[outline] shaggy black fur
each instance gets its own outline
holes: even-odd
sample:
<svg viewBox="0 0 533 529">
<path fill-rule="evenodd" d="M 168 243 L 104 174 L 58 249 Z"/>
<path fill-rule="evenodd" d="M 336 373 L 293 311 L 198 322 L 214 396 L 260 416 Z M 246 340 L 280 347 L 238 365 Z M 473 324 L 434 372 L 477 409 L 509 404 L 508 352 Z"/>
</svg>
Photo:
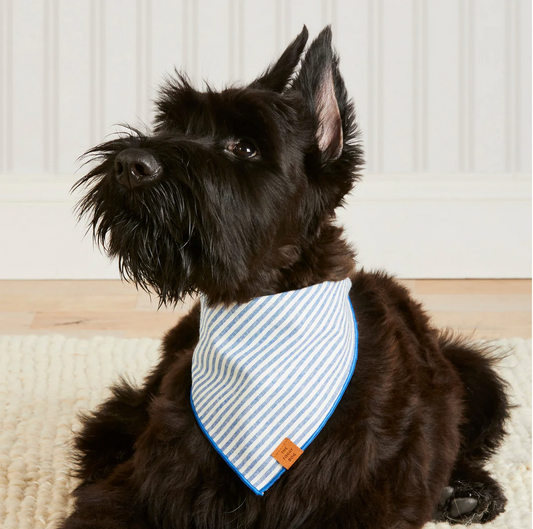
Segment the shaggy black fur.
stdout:
<svg viewBox="0 0 533 529">
<path fill-rule="evenodd" d="M 76 442 L 80 484 L 75 492 L 75 509 L 61 528 L 217 529 L 226 528 L 273 529 L 386 529 L 419 528 L 432 518 L 453 522 L 488 521 L 504 510 L 503 491 L 482 467 L 503 439 L 508 406 L 504 385 L 493 370 L 490 353 L 435 331 L 423 310 L 395 280 L 385 274 L 354 271 L 354 255 L 334 223 L 334 212 L 352 187 L 363 162 L 354 116 L 331 44 L 331 31 L 327 27 L 310 46 L 295 75 L 308 37 L 305 28 L 277 62 L 248 87 L 199 92 L 180 74 L 162 89 L 153 134 L 145 135 L 135 131 L 91 150 L 101 163 L 77 184 L 88 186 L 79 214 L 91 216 L 95 238 L 118 260 L 122 274 L 142 287 L 155 290 L 162 302 L 175 302 L 187 293 L 202 292 L 210 303 L 245 302 L 254 297 L 351 277 L 353 285 L 350 295 L 359 326 L 359 359 L 351 383 L 328 423 L 298 461 L 260 498 L 250 491 L 218 455 L 198 427 L 190 407 L 191 359 L 198 337 L 199 311 L 198 305 L 165 336 L 160 363 L 139 389 L 121 381 L 111 398 L 86 418 Z M 134 182 L 126 185 L 116 156 L 135 147 L 152 161 L 135 169 Z"/>
</svg>

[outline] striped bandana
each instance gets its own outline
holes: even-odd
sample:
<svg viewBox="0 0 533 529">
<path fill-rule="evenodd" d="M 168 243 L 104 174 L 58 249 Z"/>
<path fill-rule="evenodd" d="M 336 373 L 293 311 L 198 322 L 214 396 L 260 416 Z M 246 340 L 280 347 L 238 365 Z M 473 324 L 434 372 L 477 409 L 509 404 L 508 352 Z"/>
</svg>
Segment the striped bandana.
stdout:
<svg viewBox="0 0 533 529">
<path fill-rule="evenodd" d="M 214 447 L 245 483 L 257 494 L 262 495 L 298 457 L 319 433 L 335 409 L 352 376 L 357 357 L 357 324 L 348 295 L 352 282 L 347 279 L 339 282 L 326 282 L 298 290 L 256 298 L 245 304 L 209 307 L 202 296 L 201 305 L 200 337 L 192 359 L 191 404 L 199 425 Z"/>
</svg>

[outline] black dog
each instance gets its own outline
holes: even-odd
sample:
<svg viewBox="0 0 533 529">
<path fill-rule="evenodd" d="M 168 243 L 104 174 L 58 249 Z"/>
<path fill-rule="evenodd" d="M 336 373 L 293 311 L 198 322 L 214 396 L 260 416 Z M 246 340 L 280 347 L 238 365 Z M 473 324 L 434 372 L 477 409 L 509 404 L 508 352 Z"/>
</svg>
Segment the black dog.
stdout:
<svg viewBox="0 0 533 529">
<path fill-rule="evenodd" d="M 164 337 L 161 361 L 140 389 L 123 383 L 114 388 L 112 398 L 86 419 L 76 442 L 81 483 L 75 491 L 75 509 L 62 528 L 269 529 L 338 528 L 383 529 L 419 528 L 432 519 L 454 523 L 487 522 L 503 511 L 506 501 L 501 489 L 483 467 L 502 441 L 509 408 L 504 385 L 493 370 L 490 353 L 434 330 L 422 309 L 396 281 L 385 274 L 354 271 L 354 255 L 334 221 L 335 211 L 355 182 L 364 161 L 352 109 L 331 44 L 331 31 L 327 27 L 310 46 L 296 73 L 308 36 L 305 28 L 274 65 L 248 87 L 199 92 L 181 74 L 162 89 L 152 135 L 134 132 L 91 149 L 101 163 L 77 184 L 90 187 L 80 204 L 80 215 L 90 215 L 96 240 L 118 261 L 123 276 L 158 294 L 162 303 L 175 302 L 188 293 L 201 292 L 206 307 L 239 306 L 257 298 L 351 278 L 350 298 L 359 329 L 359 359 L 339 405 L 300 458 L 261 496 L 254 493 L 215 450 L 197 422 L 191 406 L 191 363 L 199 335 L 200 309 L 199 304 Z"/>
</svg>

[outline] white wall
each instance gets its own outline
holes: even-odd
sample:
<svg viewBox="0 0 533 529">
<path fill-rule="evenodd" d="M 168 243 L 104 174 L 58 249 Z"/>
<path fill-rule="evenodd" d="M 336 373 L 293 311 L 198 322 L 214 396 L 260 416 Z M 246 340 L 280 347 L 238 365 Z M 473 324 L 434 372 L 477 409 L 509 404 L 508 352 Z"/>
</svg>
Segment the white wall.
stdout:
<svg viewBox="0 0 533 529">
<path fill-rule="evenodd" d="M 367 153 L 365 177 L 340 215 L 358 249 L 360 262 L 367 267 L 384 267 L 404 277 L 528 277 L 531 271 L 531 1 L 525 0 L 83 0 L 0 0 L 0 278 L 53 278 L 116 277 L 116 268 L 94 250 L 89 238 L 82 242 L 83 228 L 75 225 L 69 188 L 79 175 L 77 157 L 112 131 L 117 123 L 150 122 L 154 94 L 165 73 L 176 67 L 185 69 L 198 84 L 205 78 L 220 87 L 227 82 L 252 80 L 306 24 L 312 35 L 331 22 L 345 80 L 355 100 Z"/>
</svg>

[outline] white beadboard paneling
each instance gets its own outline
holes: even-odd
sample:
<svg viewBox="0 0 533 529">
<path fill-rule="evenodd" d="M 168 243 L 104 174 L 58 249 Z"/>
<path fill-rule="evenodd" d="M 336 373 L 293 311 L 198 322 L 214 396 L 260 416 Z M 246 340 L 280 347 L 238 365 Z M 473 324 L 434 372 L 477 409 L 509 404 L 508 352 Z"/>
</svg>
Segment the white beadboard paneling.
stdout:
<svg viewBox="0 0 533 529">
<path fill-rule="evenodd" d="M 531 181 L 528 175 L 395 174 L 391 175 L 368 175 L 356 187 L 346 209 L 339 211 L 339 220 L 346 226 L 348 238 L 358 250 L 358 263 L 367 268 L 381 268 L 405 278 L 422 277 L 458 278 L 465 277 L 531 277 Z M 116 264 L 112 264 L 94 248 L 90 237 L 83 238 L 84 224 L 76 225 L 73 209 L 76 197 L 68 194 L 73 178 L 36 175 L 25 179 L 22 186 L 18 175 L 0 177 L 0 225 L 17 226 L 17 230 L 0 230 L 0 246 L 7 258 L 0 260 L 0 279 L 117 278 Z"/>
<path fill-rule="evenodd" d="M 363 135 L 362 137 L 366 145 L 366 132 L 369 126 L 368 97 L 369 88 L 368 77 L 369 64 L 368 21 L 368 0 L 354 0 L 350 2 L 337 2 L 336 25 L 336 31 L 337 39 L 336 46 L 340 59 L 340 69 L 345 81 L 348 92 L 354 100 L 359 125 Z"/>
<path fill-rule="evenodd" d="M 235 81 L 229 79 L 231 60 L 238 66 L 239 60 L 239 52 L 230 57 L 230 31 L 229 18 L 230 12 L 229 8 L 232 3 L 227 1 L 214 2 L 207 0 L 198 0 L 194 3 L 197 10 L 197 18 L 205 25 L 213 29 L 209 31 L 202 31 L 202 37 L 198 39 L 197 64 L 200 85 L 203 89 L 204 80 L 214 87 L 219 89 L 223 87 L 230 81 Z M 232 15 L 232 32 L 239 32 L 241 28 L 236 13 Z"/>
<path fill-rule="evenodd" d="M 156 89 L 163 81 L 168 76 L 173 74 L 175 68 L 179 70 L 183 67 L 185 60 L 185 54 L 183 38 L 183 28 L 188 22 L 184 17 L 183 2 L 177 2 L 166 0 L 152 0 L 152 82 L 152 86 Z"/>
<path fill-rule="evenodd" d="M 472 38 L 474 43 L 472 71 L 473 85 L 469 87 L 471 94 L 470 102 L 472 106 L 474 143 L 474 170 L 482 173 L 505 172 L 505 142 L 506 124 L 505 113 L 506 109 L 505 94 L 506 71 L 505 64 L 505 25 L 505 7 L 510 4 L 508 0 L 476 0 L 471 3 L 473 7 Z"/>
<path fill-rule="evenodd" d="M 21 0 L 11 3 L 13 22 L 13 32 L 12 36 L 13 50 L 12 107 L 11 139 L 12 163 L 14 172 L 37 172 L 44 171 L 44 140 L 45 128 L 44 115 L 45 91 L 44 74 L 45 70 L 44 59 L 44 40 L 45 10 L 47 3 L 42 0 Z"/>
<path fill-rule="evenodd" d="M 244 60 L 246 50 L 244 44 L 245 19 L 246 3 L 242 0 L 228 0 L 227 16 L 228 24 L 228 55 L 227 59 L 228 69 L 226 85 L 231 85 L 236 82 L 240 84 L 244 83 Z"/>
<path fill-rule="evenodd" d="M 12 36 L 13 20 L 11 3 L 5 2 L 0 2 L 0 115 L 3 117 L 0 120 L 0 172 L 12 171 L 12 95 L 13 91 L 12 82 L 13 56 Z"/>
<path fill-rule="evenodd" d="M 460 123 L 458 103 L 460 87 L 458 81 L 459 49 L 459 3 L 464 0 L 449 0 L 445 2 L 426 2 L 428 21 L 428 40 L 427 61 L 425 65 L 427 69 L 427 96 L 428 100 L 426 120 L 428 125 L 427 130 L 427 151 L 428 167 L 437 172 L 457 172 L 459 168 L 459 139 L 458 132 Z"/>
<path fill-rule="evenodd" d="M 339 35 L 338 31 L 339 23 L 338 11 L 339 7 L 338 4 L 339 4 L 338 0 L 322 0 L 322 27 L 330 23 L 332 28 L 333 34 L 333 45 L 336 47 L 339 41 Z"/>
<path fill-rule="evenodd" d="M 413 35 L 414 31 L 413 16 L 413 0 L 388 0 L 382 2 L 383 12 L 379 16 L 382 24 L 381 35 L 382 42 L 381 57 L 378 53 L 378 68 L 382 69 L 381 90 L 383 94 L 382 105 L 382 145 L 378 145 L 381 151 L 378 171 L 389 172 L 409 172 L 414 170 L 413 164 L 414 102 L 413 73 Z M 398 45 L 400 38 L 403 45 Z"/>
<path fill-rule="evenodd" d="M 136 48 L 135 52 L 136 56 L 136 110 L 137 114 L 145 123 L 149 124 L 152 120 L 152 105 L 151 101 L 153 97 L 152 93 L 153 83 L 152 58 L 153 54 L 152 49 L 153 36 L 152 35 L 153 26 L 152 21 L 152 4 L 151 0 L 136 0 Z"/>
<path fill-rule="evenodd" d="M 48 0 L 44 2 L 43 45 L 43 169 L 47 172 L 58 172 L 59 142 L 59 69 L 59 0 Z"/>
<path fill-rule="evenodd" d="M 532 75 L 531 71 L 532 59 L 532 0 L 516 0 L 517 4 L 515 19 L 519 29 L 515 44 L 515 53 L 517 68 L 517 84 L 514 95 L 515 102 L 514 109 L 514 121 L 517 132 L 517 147 L 514 154 L 515 158 L 516 171 L 531 172 L 532 164 L 532 130 L 531 126 L 532 106 Z"/>
<path fill-rule="evenodd" d="M 465 2 L 459 1 L 459 57 L 458 72 L 459 94 L 458 108 L 459 118 L 458 138 L 459 148 L 459 172 L 468 172 L 474 170 L 474 127 L 473 123 L 474 115 L 473 87 L 474 73 L 473 75 L 474 41 L 475 30 L 473 18 L 474 8 L 473 2 Z"/>
<path fill-rule="evenodd" d="M 367 21 L 367 43 L 368 67 L 366 72 L 367 88 L 366 110 L 368 118 L 363 133 L 365 138 L 366 166 L 368 172 L 376 173 L 382 171 L 383 134 L 384 130 L 383 115 L 383 0 L 368 0 Z"/>
<path fill-rule="evenodd" d="M 358 109 L 370 172 L 460 172 L 507 173 L 531 171 L 531 2 L 527 0 L 281 0 L 270 1 L 224 0 L 114 0 L 82 0 L 70 3 L 64 0 L 3 0 L 0 6 L 0 109 L 3 117 L 0 128 L 0 172 L 53 172 L 73 170 L 73 161 L 86 147 L 102 140 L 118 123 L 151 121 L 155 87 L 174 66 L 187 72 L 196 83 L 204 76 L 218 87 L 236 81 L 250 81 L 280 54 L 306 23 L 313 38 L 328 22 L 334 27 L 334 42 L 341 55 L 341 67 Z"/>
<path fill-rule="evenodd" d="M 323 4 L 327 3 L 327 0 L 293 0 L 289 1 L 285 0 L 285 15 L 287 19 L 285 23 L 285 35 L 280 35 L 282 39 L 281 44 L 281 50 L 301 31 L 304 24 L 306 25 L 310 33 L 310 39 L 314 39 L 323 27 L 332 21 L 327 18 L 328 10 L 324 10 Z"/>
<path fill-rule="evenodd" d="M 89 120 L 90 141 L 92 145 L 99 143 L 108 131 L 106 124 L 105 113 L 105 96 L 106 92 L 105 75 L 106 54 L 105 45 L 105 15 L 104 0 L 94 0 L 90 2 L 90 15 L 89 24 L 90 28 L 89 43 L 89 74 L 88 83 L 90 87 Z"/>
<path fill-rule="evenodd" d="M 90 117 L 91 85 L 88 81 L 90 74 L 90 0 L 79 0 L 74 3 L 68 0 L 60 0 L 59 5 L 59 26 L 61 30 L 58 35 L 59 43 L 59 64 L 57 93 L 57 98 L 60 103 L 58 107 L 58 134 L 56 138 L 56 144 L 58 148 L 58 165 L 60 173 L 73 173 L 80 167 L 76 158 L 93 145 L 90 133 Z"/>
<path fill-rule="evenodd" d="M 184 23 L 182 27 L 184 58 L 182 69 L 187 72 L 189 76 L 194 83 L 198 84 L 200 80 L 198 65 L 198 52 L 200 33 L 203 34 L 199 27 L 198 10 L 197 2 L 194 0 L 182 0 L 183 10 L 183 19 Z"/>
<path fill-rule="evenodd" d="M 413 11 L 412 15 L 413 21 L 413 77 L 412 81 L 413 99 L 413 142 L 412 172 L 419 172 L 427 171 L 427 154 L 428 148 L 427 144 L 428 128 L 427 120 L 428 112 L 427 76 L 428 38 L 428 15 L 427 2 L 423 0 L 413 0 Z"/>
<path fill-rule="evenodd" d="M 333 0 L 317 0 L 305 1 L 301 0 L 268 2 L 264 0 L 256 2 L 245 2 L 241 0 L 238 5 L 243 7 L 244 16 L 242 45 L 244 46 L 244 78 L 247 83 L 252 80 L 265 70 L 267 66 L 277 60 L 285 49 L 302 30 L 305 24 L 310 34 L 309 42 L 328 24 L 336 25 L 337 2 Z M 334 45 L 338 36 L 334 35 Z"/>
<path fill-rule="evenodd" d="M 106 131 L 116 130 L 116 126 L 125 123 L 136 126 L 144 116 L 139 116 L 137 106 L 137 93 L 138 87 L 137 72 L 138 64 L 136 55 L 137 19 L 136 3 L 130 0 L 115 0 L 111 2 L 103 2 L 102 6 L 103 12 L 102 20 L 105 30 L 103 36 L 104 55 L 105 59 L 103 80 L 105 100 L 100 102 L 104 109 Z"/>
<path fill-rule="evenodd" d="M 266 69 L 268 65 L 276 60 L 281 52 L 278 48 L 275 36 L 280 27 L 277 17 L 276 3 L 271 0 L 255 0 L 252 5 L 248 2 L 238 2 L 238 10 L 243 4 L 242 21 L 243 37 L 239 44 L 243 49 L 243 82 L 250 82 L 257 77 Z"/>
</svg>

